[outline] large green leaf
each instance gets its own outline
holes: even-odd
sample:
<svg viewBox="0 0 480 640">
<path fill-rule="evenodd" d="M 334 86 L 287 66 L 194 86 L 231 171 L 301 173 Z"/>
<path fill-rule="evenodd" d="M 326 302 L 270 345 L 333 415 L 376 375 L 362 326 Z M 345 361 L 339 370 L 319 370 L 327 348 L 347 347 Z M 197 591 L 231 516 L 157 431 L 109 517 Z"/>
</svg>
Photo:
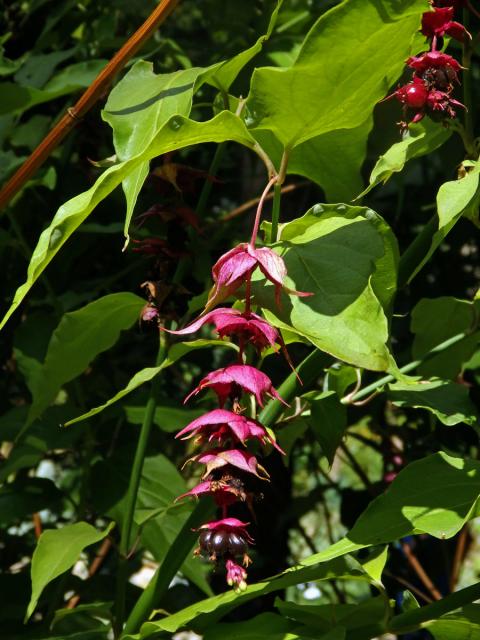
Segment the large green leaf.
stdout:
<svg viewBox="0 0 480 640">
<path fill-rule="evenodd" d="M 173 632 L 184 626 L 200 629 L 248 600 L 309 580 L 325 579 L 337 572 L 337 577 L 342 576 L 342 564 L 338 564 L 339 558 L 362 548 L 384 543 L 412 534 L 427 533 L 441 539 L 451 537 L 461 529 L 466 521 L 476 515 L 476 506 L 480 493 L 480 462 L 451 456 L 443 453 L 436 453 L 409 465 L 401 471 L 385 493 L 374 500 L 360 517 L 346 537 L 317 554 L 313 555 L 279 575 L 249 586 L 241 595 L 227 592 L 195 604 L 158 622 L 147 623 L 142 627 L 141 636 L 147 637 L 161 630 Z"/>
<path fill-rule="evenodd" d="M 138 156 L 107 169 L 89 190 L 76 196 L 60 207 L 48 228 L 42 232 L 29 264 L 26 282 L 18 288 L 12 303 L 0 324 L 0 330 L 24 298 L 43 271 L 72 234 L 89 215 L 99 203 L 109 195 L 125 178 L 143 163 L 159 155 L 187 146 L 207 142 L 220 142 L 231 139 L 250 148 L 255 145 L 242 120 L 229 112 L 222 112 L 211 120 L 199 123 L 176 115 L 169 120 L 152 141 Z"/>
<path fill-rule="evenodd" d="M 415 359 L 420 359 L 433 348 L 452 337 L 462 333 L 469 333 L 475 327 L 480 306 L 480 301 L 473 302 L 446 296 L 432 299 L 426 298 L 420 300 L 415 307 L 411 315 L 411 330 L 414 335 L 412 354 Z M 426 378 L 436 376 L 448 379 L 455 379 L 463 366 L 469 359 L 477 347 L 479 340 L 478 332 L 473 332 L 461 341 L 430 358 L 418 368 L 419 373 Z"/>
<path fill-rule="evenodd" d="M 419 380 L 417 383 L 407 384 L 400 382 L 389 385 L 388 397 L 396 406 L 405 407 L 424 408 L 432 412 L 444 425 L 455 425 L 461 423 L 475 425 L 478 421 L 477 411 L 469 395 L 469 391 L 466 386 L 449 381 L 437 379 L 426 381 Z"/>
<path fill-rule="evenodd" d="M 313 293 L 311 297 L 284 296 L 281 309 L 276 308 L 270 286 L 254 287 L 256 301 L 268 310 L 268 318 L 280 327 L 292 328 L 319 348 L 344 361 L 373 370 L 386 370 L 394 366 L 388 347 L 389 325 L 388 319 L 396 284 L 397 251 L 396 240 L 390 228 L 383 219 L 370 209 L 340 205 L 316 205 L 302 217 L 281 226 L 278 244 L 274 247 L 285 259 L 289 278 L 294 288 Z"/>
<path fill-rule="evenodd" d="M 476 515 L 476 505 L 480 492 L 480 463 L 474 460 L 467 460 L 450 456 L 443 452 L 439 452 L 412 463 L 400 472 L 388 490 L 382 495 L 374 500 L 359 518 L 348 535 L 349 539 L 360 544 L 379 544 L 391 541 L 413 533 L 426 533 L 442 539 L 451 537 L 457 533 L 468 519 Z"/>
<path fill-rule="evenodd" d="M 66 422 L 64 426 L 69 426 L 97 414 L 118 401 L 145 383 L 150 381 L 164 369 L 170 366 L 185 355 L 196 349 L 215 346 L 225 346 L 235 349 L 239 349 L 234 344 L 223 340 L 205 339 L 199 339 L 194 341 L 177 343 L 172 346 L 168 352 L 167 358 L 157 367 L 151 367 L 143 369 L 132 377 L 124 389 L 120 390 L 117 394 L 102 405 L 92 409 L 86 413 Z"/>
<path fill-rule="evenodd" d="M 32 583 L 32 593 L 26 614 L 26 621 L 30 618 L 37 604 L 43 589 L 53 580 L 72 567 L 83 549 L 105 538 L 114 524 L 109 525 L 102 533 L 86 522 L 79 522 L 74 524 L 64 526 L 60 529 L 53 529 L 42 532 L 32 557 L 31 573 Z"/>
<path fill-rule="evenodd" d="M 361 174 L 361 170 L 367 150 L 367 139 L 373 125 L 373 119 L 370 115 L 366 120 L 358 126 L 350 129 L 338 129 L 307 140 L 294 148 L 290 155 L 286 173 L 303 176 L 315 182 L 323 188 L 328 202 L 347 202 L 353 199 L 363 188 L 363 180 Z M 278 170 L 280 167 L 283 150 L 283 146 L 270 131 L 254 131 L 255 136 Z"/>
<path fill-rule="evenodd" d="M 48 348 L 44 363 L 36 372 L 32 389 L 33 400 L 27 420 L 28 425 L 49 406 L 62 386 L 82 373 L 98 354 L 110 348 L 118 339 L 121 331 L 129 328 L 138 320 L 141 309 L 145 304 L 145 299 L 128 292 L 107 295 L 74 312 L 66 313 L 53 333 Z"/>
<path fill-rule="evenodd" d="M 306 140 L 334 130 L 353 128 L 361 125 L 403 69 L 405 59 L 409 53 L 411 41 L 420 24 L 420 15 L 426 10 L 423 0 L 411 0 L 399 3 L 395 0 L 372 0 L 366 4 L 364 0 L 347 0 L 320 17 L 308 34 L 294 64 L 289 68 L 259 68 L 254 72 L 248 104 L 252 119 L 252 127 L 259 130 L 266 129 L 272 131 L 285 148 L 291 149 Z"/>
<path fill-rule="evenodd" d="M 480 175 L 480 162 L 474 163 L 469 161 L 464 163 L 468 171 L 462 178 L 444 183 L 438 191 L 436 200 L 437 210 L 437 216 L 435 220 L 435 227 L 428 245 L 425 249 L 425 254 L 407 279 L 409 283 L 427 262 L 454 226 L 462 216 L 469 217 L 473 219 L 477 218 L 480 195 L 479 183 Z"/>
<path fill-rule="evenodd" d="M 435 123 L 427 118 L 421 122 L 410 126 L 407 134 L 401 141 L 394 144 L 378 159 L 371 173 L 369 181 L 369 185 L 366 190 L 362 192 L 361 196 L 365 195 L 373 188 L 380 183 L 384 183 L 395 173 L 401 171 L 409 160 L 423 156 L 430 153 L 442 145 L 452 135 L 452 130 L 439 123 Z"/>
</svg>

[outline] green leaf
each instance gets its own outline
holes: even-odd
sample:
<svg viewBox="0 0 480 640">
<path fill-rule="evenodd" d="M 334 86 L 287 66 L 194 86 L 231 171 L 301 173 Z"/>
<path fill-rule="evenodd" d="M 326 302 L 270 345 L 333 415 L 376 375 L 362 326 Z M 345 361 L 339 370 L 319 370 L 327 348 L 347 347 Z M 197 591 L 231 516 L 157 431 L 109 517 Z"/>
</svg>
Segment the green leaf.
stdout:
<svg viewBox="0 0 480 640">
<path fill-rule="evenodd" d="M 356 548 L 344 542 L 338 545 L 336 553 L 329 554 L 332 548 L 318 555 L 324 557 L 324 563 L 319 565 L 320 560 L 310 564 L 310 558 L 302 562 L 302 566 L 297 566 L 267 580 L 254 584 L 249 585 L 246 590 L 239 594 L 231 590 L 192 605 L 159 621 L 145 623 L 141 628 L 140 633 L 141 638 L 146 638 L 162 630 L 172 633 L 185 626 L 198 630 L 202 630 L 224 616 L 228 612 L 250 600 L 288 587 L 299 583 L 314 580 L 325 580 L 342 577 L 361 580 L 367 579 L 357 562 L 350 559 L 335 557 Z"/>
<path fill-rule="evenodd" d="M 204 413 L 204 409 L 189 409 L 179 406 L 156 406 L 153 422 L 163 431 L 170 433 L 178 431 L 185 427 L 188 423 L 199 417 Z M 144 406 L 124 406 L 127 420 L 130 424 L 142 424 L 145 408 Z"/>
<path fill-rule="evenodd" d="M 38 278 L 62 246 L 99 203 L 103 200 L 133 171 L 141 164 L 159 155 L 187 146 L 207 142 L 221 142 L 227 140 L 234 140 L 251 148 L 254 142 L 241 119 L 228 112 L 222 112 L 211 120 L 198 123 L 176 115 L 166 124 L 152 141 L 138 156 L 107 169 L 89 190 L 76 196 L 60 207 L 49 227 L 42 232 L 29 264 L 26 282 L 17 289 L 13 302 L 0 324 L 0 330 L 22 301 Z"/>
<path fill-rule="evenodd" d="M 203 636 L 204 640 L 223 640 L 228 637 L 234 640 L 259 640 L 259 638 L 265 638 L 268 640 L 298 640 L 307 639 L 307 635 L 294 633 L 295 625 L 280 615 L 269 612 L 258 615 L 244 622 L 228 623 L 220 623 L 208 628 Z"/>
<path fill-rule="evenodd" d="M 425 254 L 409 276 L 408 283 L 412 280 L 428 261 L 454 226 L 462 216 L 475 218 L 478 211 L 480 192 L 479 188 L 480 170 L 480 163 L 469 162 L 464 165 L 468 167 L 468 172 L 462 178 L 444 183 L 438 191 L 436 200 L 437 210 L 437 218 L 432 236 Z"/>
<path fill-rule="evenodd" d="M 11 113 L 19 114 L 32 107 L 75 92 L 90 85 L 106 64 L 107 60 L 88 60 L 90 61 L 76 63 L 65 68 L 55 76 L 41 89 L 8 82 L 0 83 L 0 91 L 3 97 L 0 106 L 0 115 Z"/>
<path fill-rule="evenodd" d="M 215 346 L 223 346 L 239 350 L 238 347 L 232 343 L 221 340 L 198 339 L 193 341 L 176 343 L 169 349 L 167 357 L 159 366 L 146 368 L 137 373 L 131 378 L 126 387 L 118 392 L 117 394 L 102 405 L 92 409 L 86 413 L 66 422 L 64 426 L 68 426 L 84 420 L 99 413 L 136 389 L 145 383 L 150 381 L 164 369 L 172 365 L 178 360 L 192 351 L 197 349 Z"/>
<path fill-rule="evenodd" d="M 472 604 L 464 607 L 459 611 L 445 615 L 425 626 L 436 640 L 480 640 L 480 605 L 476 604 Z"/>
<path fill-rule="evenodd" d="M 357 371 L 354 367 L 337 362 L 331 366 L 326 370 L 325 385 L 327 390 L 335 391 L 340 398 L 344 398 L 343 397 L 349 388 L 357 384 L 358 380 L 358 375 Z"/>
<path fill-rule="evenodd" d="M 351 630 L 383 621 L 388 616 L 389 610 L 388 602 L 382 595 L 354 604 L 334 604 L 313 605 L 299 604 L 292 602 L 285 602 L 277 597 L 275 601 L 275 606 L 283 616 L 302 624 L 317 629 L 319 633 L 323 634 L 333 630 L 339 625 L 345 629 Z"/>
<path fill-rule="evenodd" d="M 366 121 L 355 127 L 335 130 L 310 139 L 295 147 L 292 152 L 288 165 L 288 174 L 298 174 L 319 184 L 323 189 L 329 202 L 350 202 L 363 187 L 364 182 L 361 173 L 362 166 L 367 152 L 367 140 L 373 125 L 373 119 L 370 115 Z"/>
<path fill-rule="evenodd" d="M 16 72 L 21 66 L 24 63 L 25 57 L 23 56 L 14 60 L 10 59 L 5 56 L 5 49 L 3 45 L 9 40 L 12 34 L 11 33 L 6 33 L 0 36 L 0 77 L 10 75 Z"/>
<path fill-rule="evenodd" d="M 396 285 L 397 251 L 396 240 L 390 228 L 381 217 L 370 209 L 340 205 L 316 205 L 303 216 L 281 226 L 280 241 L 273 247 L 285 259 L 291 287 L 313 293 L 311 297 L 284 296 L 280 310 L 274 302 L 271 286 L 253 286 L 256 302 L 266 309 L 268 319 L 281 328 L 292 329 L 312 342 L 316 347 L 348 363 L 374 370 L 386 370 L 394 366 L 388 347 L 390 310 Z"/>
<path fill-rule="evenodd" d="M 377 547 L 369 550 L 367 557 L 359 559 L 360 562 L 363 568 L 370 577 L 374 584 L 381 585 L 382 583 L 382 576 L 388 557 L 388 545 Z"/>
<path fill-rule="evenodd" d="M 476 323 L 477 314 L 480 308 L 480 303 L 445 296 L 432 299 L 424 298 L 417 303 L 411 315 L 411 330 L 414 335 L 412 354 L 415 359 L 420 359 L 435 346 L 456 335 L 466 332 L 470 332 Z M 463 366 L 470 358 L 476 350 L 479 339 L 476 331 L 440 353 L 435 355 L 419 366 L 418 370 L 420 374 L 426 378 L 437 376 L 447 379 L 456 379 Z"/>
<path fill-rule="evenodd" d="M 26 622 L 32 614 L 45 587 L 53 580 L 71 568 L 84 548 L 102 540 L 107 536 L 113 527 L 113 522 L 102 533 L 85 522 L 78 522 L 59 529 L 44 531 L 40 537 L 32 557 L 31 573 L 32 585 L 32 593 L 25 617 Z"/>
<path fill-rule="evenodd" d="M 136 62 L 128 72 L 110 93 L 101 117 L 112 127 L 115 150 L 120 161 L 137 156 L 152 140 L 172 116 L 177 115 L 187 116 L 190 111 L 195 82 L 204 69 L 200 68 L 192 68 L 166 74 L 154 74 L 152 62 L 141 60 Z"/>
<path fill-rule="evenodd" d="M 360 126 L 402 71 L 405 59 L 410 52 L 410 43 L 419 26 L 421 13 L 426 9 L 423 1 L 416 0 L 400 3 L 390 0 L 377 0 L 367 3 L 362 0 L 351 0 L 329 10 L 317 20 L 304 41 L 295 63 L 289 68 L 258 68 L 253 75 L 248 105 L 254 130 L 271 130 L 286 149 L 291 149 L 308 139 L 339 129 L 349 129 Z"/>
<path fill-rule="evenodd" d="M 332 465 L 336 451 L 343 438 L 347 425 L 347 415 L 346 406 L 341 403 L 337 394 L 333 391 L 327 391 L 315 396 L 311 401 L 311 418 L 308 422 L 326 457 L 330 466 Z"/>
<path fill-rule="evenodd" d="M 480 463 L 474 460 L 467 460 L 450 456 L 443 452 L 439 452 L 410 464 L 400 472 L 386 492 L 374 500 L 361 515 L 348 535 L 350 540 L 363 544 L 382 544 L 413 533 L 427 533 L 440 539 L 449 538 L 458 532 L 467 520 L 475 515 L 476 502 L 480 494 Z"/>
<path fill-rule="evenodd" d="M 112 620 L 112 602 L 93 602 L 91 603 L 81 604 L 77 605 L 74 609 L 70 608 L 64 608 L 56 610 L 51 626 L 52 629 L 59 623 L 67 619 L 74 618 L 78 614 L 82 615 L 86 614 L 93 619 Z"/>
<path fill-rule="evenodd" d="M 410 125 L 406 136 L 399 142 L 392 145 L 384 155 L 380 156 L 371 173 L 369 181 L 369 186 L 360 194 L 359 198 L 365 195 L 379 183 L 385 183 L 394 173 L 402 171 L 406 163 L 413 158 L 419 158 L 432 152 L 443 144 L 452 134 L 452 130 L 439 123 L 435 123 L 426 117 L 422 122 Z"/>
<path fill-rule="evenodd" d="M 33 402 L 28 415 L 27 424 L 31 424 L 53 401 L 62 386 L 84 372 L 93 359 L 100 353 L 109 349 L 118 339 L 122 331 L 131 327 L 138 319 L 146 300 L 128 292 L 107 295 L 74 312 L 66 313 L 53 333 L 48 348 L 44 363 L 36 373 L 32 387 Z"/>
<path fill-rule="evenodd" d="M 466 386 L 449 381 L 437 379 L 428 381 L 419 380 L 411 384 L 397 382 L 389 385 L 388 397 L 396 406 L 405 407 L 424 408 L 435 414 L 443 424 L 451 426 L 461 423 L 472 425 L 477 424 L 478 420 L 476 409 L 469 395 L 469 391 Z"/>
</svg>

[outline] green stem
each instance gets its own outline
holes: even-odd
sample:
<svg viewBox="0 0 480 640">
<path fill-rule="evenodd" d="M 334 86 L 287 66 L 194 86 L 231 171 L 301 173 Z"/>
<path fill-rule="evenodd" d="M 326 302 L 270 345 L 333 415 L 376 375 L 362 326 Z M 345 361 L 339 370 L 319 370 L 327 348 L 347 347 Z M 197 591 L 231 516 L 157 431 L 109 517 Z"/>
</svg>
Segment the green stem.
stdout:
<svg viewBox="0 0 480 640">
<path fill-rule="evenodd" d="M 206 205 L 213 186 L 213 182 L 207 178 L 203 185 L 198 201 L 196 209 L 196 214 L 200 217 L 202 217 L 205 211 Z M 222 142 L 217 146 L 208 171 L 209 176 L 214 177 L 216 174 L 221 164 L 226 148 L 226 142 Z"/>
<path fill-rule="evenodd" d="M 163 597 L 167 591 L 171 582 L 199 535 L 194 531 L 200 524 L 214 512 L 215 508 L 213 502 L 203 498 L 196 505 L 194 509 L 185 522 L 145 590 L 139 598 L 129 616 L 124 629 L 124 634 L 136 633 L 142 624 L 149 616 L 152 611 L 159 606 Z"/>
<path fill-rule="evenodd" d="M 272 211 L 272 219 L 269 242 L 270 244 L 277 241 L 278 231 L 278 226 L 280 214 L 281 197 L 282 187 L 280 184 L 276 183 L 274 187 L 274 193 Z"/>
<path fill-rule="evenodd" d="M 404 633 L 413 628 L 415 629 L 430 621 L 436 620 L 441 616 L 473 602 L 480 598 L 480 583 L 478 583 L 446 596 L 440 600 L 416 609 L 401 614 L 394 617 L 388 626 L 390 632 L 397 633 Z"/>
<path fill-rule="evenodd" d="M 287 402 L 296 395 L 303 391 L 318 378 L 322 370 L 331 362 L 331 357 L 318 349 L 314 349 L 300 364 L 297 369 L 298 377 L 293 371 L 278 388 L 279 395 Z M 274 399 L 269 401 L 259 415 L 258 420 L 267 427 L 273 424 L 285 408 L 284 405 L 277 400 Z M 302 380 L 302 384 L 299 380 L 298 376 Z"/>
<path fill-rule="evenodd" d="M 138 440 L 130 477 L 126 500 L 125 513 L 122 522 L 119 550 L 119 561 L 117 577 L 115 628 L 116 637 L 120 636 L 125 616 L 125 600 L 128 577 L 128 556 L 133 525 L 134 513 L 149 436 L 153 422 L 156 406 L 156 393 L 160 379 L 157 375 L 152 384 L 149 398 L 146 405 L 144 417 Z M 159 345 L 156 366 L 160 365 L 166 355 L 167 348 L 166 333 L 162 331 L 159 338 Z"/>
<path fill-rule="evenodd" d="M 446 340 L 430 350 L 430 351 L 421 358 L 413 361 L 400 368 L 399 371 L 403 373 L 408 373 L 416 369 L 421 364 L 429 360 L 434 356 L 444 351 L 453 345 L 454 345 L 472 334 L 464 332 L 456 335 Z M 370 395 L 386 384 L 392 382 L 396 379 L 394 375 L 386 375 L 360 390 L 348 399 L 349 403 L 355 402 Z"/>
<path fill-rule="evenodd" d="M 435 232 L 438 230 L 438 217 L 436 213 L 424 227 L 420 233 L 416 236 L 414 240 L 407 248 L 400 258 L 398 278 L 398 288 L 402 288 L 408 284 L 413 278 L 421 266 L 430 249 Z"/>
</svg>

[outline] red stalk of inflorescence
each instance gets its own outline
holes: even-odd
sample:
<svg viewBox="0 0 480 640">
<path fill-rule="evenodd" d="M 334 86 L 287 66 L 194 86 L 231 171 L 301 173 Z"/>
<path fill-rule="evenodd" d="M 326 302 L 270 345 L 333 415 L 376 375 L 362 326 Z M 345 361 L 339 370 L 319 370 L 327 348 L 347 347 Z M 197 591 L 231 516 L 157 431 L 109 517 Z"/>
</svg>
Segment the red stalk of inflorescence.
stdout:
<svg viewBox="0 0 480 640">
<path fill-rule="evenodd" d="M 269 347 L 282 351 L 291 365 L 283 340 L 278 331 L 263 318 L 251 311 L 251 278 L 257 267 L 274 286 L 276 300 L 279 305 L 282 290 L 294 295 L 307 296 L 312 294 L 289 289 L 284 285 L 287 272 L 283 258 L 267 247 L 255 248 L 263 204 L 268 192 L 277 180 L 275 176 L 268 183 L 260 199 L 249 243 L 242 243 L 222 256 L 212 268 L 213 287 L 202 315 L 183 329 L 168 332 L 178 335 L 192 334 L 208 322 L 213 324 L 219 336 L 237 341 L 240 353 L 239 361 L 208 374 L 188 396 L 185 402 L 205 389 L 212 389 L 217 395 L 219 407 L 194 420 L 175 436 L 182 439 L 194 438 L 201 451 L 186 462 L 203 465 L 204 472 L 200 483 L 178 498 L 212 496 L 220 511 L 221 519 L 205 523 L 199 527 L 199 545 L 195 552 L 215 563 L 224 562 L 227 583 L 238 591 L 246 589 L 247 568 L 251 561 L 247 551 L 254 541 L 247 529 L 249 524 L 229 515 L 229 508 L 242 501 L 253 514 L 253 501 L 260 483 L 269 481 L 269 474 L 249 448 L 252 442 L 271 447 L 284 454 L 272 435 L 259 421 L 244 414 L 245 408 L 242 404 L 245 395 L 252 395 L 256 404 L 262 408 L 267 397 L 283 401 L 266 374 L 246 363 L 245 347 L 250 343 L 259 352 Z M 227 307 L 214 307 L 245 286 L 244 311 Z"/>
</svg>

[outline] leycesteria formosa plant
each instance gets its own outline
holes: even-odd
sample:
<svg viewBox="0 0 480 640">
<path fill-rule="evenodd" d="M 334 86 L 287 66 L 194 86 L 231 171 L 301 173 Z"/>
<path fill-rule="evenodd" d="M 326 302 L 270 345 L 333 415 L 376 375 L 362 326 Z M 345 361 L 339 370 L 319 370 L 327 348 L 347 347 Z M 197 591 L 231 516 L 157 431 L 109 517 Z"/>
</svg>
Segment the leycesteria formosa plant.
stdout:
<svg viewBox="0 0 480 640">
<path fill-rule="evenodd" d="M 313 294 L 289 289 L 285 283 L 287 271 L 283 258 L 269 248 L 256 246 L 260 220 L 265 197 L 276 181 L 276 176 L 269 181 L 260 199 L 250 241 L 240 244 L 221 256 L 212 269 L 213 285 L 203 315 L 181 330 L 165 330 L 177 335 L 192 334 L 208 322 L 213 324 L 219 336 L 236 340 L 239 348 L 238 362 L 212 372 L 205 376 L 186 398 L 185 402 L 205 389 L 211 389 L 216 393 L 220 407 L 196 419 L 179 432 L 176 438 L 191 439 L 203 450 L 186 461 L 204 465 L 204 472 L 200 483 L 177 499 L 211 495 L 220 510 L 221 519 L 208 522 L 199 527 L 199 544 L 194 555 L 201 555 L 213 562 L 225 564 L 227 583 L 239 592 L 246 588 L 247 568 L 251 561 L 248 551 L 254 540 L 247 528 L 250 524 L 229 515 L 229 507 L 238 502 L 244 502 L 254 520 L 253 502 L 260 497 L 259 483 L 269 481 L 269 474 L 248 447 L 255 440 L 264 446 L 269 446 L 284 454 L 271 433 L 256 419 L 246 416 L 245 396 L 252 396 L 256 405 L 263 407 L 266 397 L 274 398 L 285 404 L 267 375 L 246 362 L 246 347 L 251 343 L 258 353 L 268 347 L 280 348 L 291 366 L 291 361 L 280 333 L 263 318 L 252 311 L 251 277 L 257 268 L 275 286 L 275 299 L 279 306 L 282 289 L 293 295 L 308 296 Z M 213 308 L 243 287 L 245 287 L 244 310 L 223 307 Z"/>
</svg>

